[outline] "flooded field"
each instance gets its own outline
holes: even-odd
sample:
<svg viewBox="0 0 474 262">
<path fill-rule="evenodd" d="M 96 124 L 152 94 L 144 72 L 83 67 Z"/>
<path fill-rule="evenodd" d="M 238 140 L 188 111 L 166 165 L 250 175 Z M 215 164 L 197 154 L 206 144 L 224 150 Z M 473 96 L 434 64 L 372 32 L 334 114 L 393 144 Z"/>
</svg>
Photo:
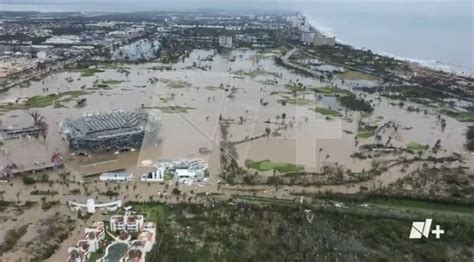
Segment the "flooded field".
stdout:
<svg viewBox="0 0 474 262">
<path fill-rule="evenodd" d="M 442 150 L 438 155 L 448 155 L 454 152 L 466 156 L 466 165 L 472 165 L 473 156 L 467 153 L 463 146 L 465 125 L 452 118 L 444 116 L 444 125 L 432 108 L 423 108 L 417 112 L 410 112 L 399 106 L 398 101 L 356 92 L 374 105 L 373 113 L 369 115 L 345 109 L 335 97 L 334 87 L 349 90 L 358 85 L 371 86 L 380 84 L 375 81 L 345 81 L 336 78 L 330 81 L 300 76 L 275 64 L 271 55 L 265 56 L 250 50 L 236 50 L 223 54 L 218 54 L 212 50 L 195 50 L 187 57 L 178 63 L 172 65 L 156 63 L 104 65 L 90 71 L 71 70 L 51 75 L 40 81 L 32 82 L 28 88 L 14 88 L 0 95 L 2 127 L 25 127 L 33 124 L 33 119 L 29 113 L 36 110 L 41 114 L 48 125 L 47 138 L 26 137 L 3 141 L 0 166 L 12 162 L 23 168 L 49 162 L 53 153 L 57 150 L 65 156 L 67 168 L 75 175 L 89 175 L 120 168 L 127 168 L 135 172 L 144 172 L 143 163 L 165 159 L 198 158 L 206 160 L 210 166 L 211 181 L 216 182 L 220 166 L 219 144 L 221 135 L 218 120 L 226 119 L 230 121 L 229 138 L 236 146 L 239 163 L 243 166 L 247 160 L 259 161 L 267 159 L 278 162 L 302 165 L 307 171 L 319 171 L 323 165 L 337 164 L 356 172 L 369 169 L 372 163 L 372 159 L 358 159 L 351 156 L 359 146 L 389 139 L 394 147 L 406 147 L 411 144 L 434 146 L 439 139 Z M 158 135 L 146 134 L 142 148 L 135 151 L 122 153 L 114 152 L 81 156 L 73 155 L 59 131 L 60 123 L 68 118 L 77 118 L 85 113 L 118 110 L 132 111 L 138 109 L 149 110 L 161 115 L 161 129 Z M 385 128 L 379 136 L 361 134 L 357 129 L 360 120 L 378 126 L 388 122 L 396 123 L 399 128 Z M 49 105 L 47 101 L 36 108 L 19 108 L 14 106 L 34 96 L 45 97 L 56 94 Z M 79 104 L 79 99 L 87 99 Z M 263 136 L 267 131 L 271 135 Z"/>
</svg>

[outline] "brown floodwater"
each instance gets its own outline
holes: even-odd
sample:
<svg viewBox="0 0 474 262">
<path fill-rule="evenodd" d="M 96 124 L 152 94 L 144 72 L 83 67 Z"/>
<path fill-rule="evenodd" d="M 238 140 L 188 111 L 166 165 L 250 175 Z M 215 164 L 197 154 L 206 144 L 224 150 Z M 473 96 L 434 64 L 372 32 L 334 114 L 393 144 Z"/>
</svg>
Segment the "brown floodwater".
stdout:
<svg viewBox="0 0 474 262">
<path fill-rule="evenodd" d="M 53 74 L 40 81 L 32 82 L 28 88 L 14 88 L 0 95 L 0 103 L 13 102 L 20 98 L 78 90 L 85 85 L 88 94 L 83 96 L 87 101 L 85 106 L 77 107 L 74 101 L 63 103 L 63 107 L 56 108 L 52 106 L 36 109 L 43 115 L 49 126 L 47 139 L 26 138 L 4 141 L 0 155 L 0 166 L 10 161 L 25 168 L 35 164 L 48 163 L 54 151 L 58 150 L 65 155 L 67 166 L 72 173 L 83 175 L 94 174 L 118 168 L 128 168 L 138 176 L 148 168 L 142 166 L 144 160 L 157 161 L 167 159 L 200 158 L 208 161 L 213 182 L 218 181 L 215 175 L 219 170 L 219 143 L 220 139 L 219 116 L 233 120 L 229 130 L 229 140 L 238 141 L 262 135 L 267 127 L 277 134 L 236 145 L 239 161 L 242 165 L 247 160 L 270 160 L 304 165 L 307 170 L 317 170 L 324 164 L 337 163 L 356 172 L 370 168 L 371 160 L 358 160 L 349 156 L 356 151 L 355 140 L 357 124 L 360 114 L 353 112 L 345 112 L 334 97 L 326 96 L 316 97 L 310 92 L 298 93 L 299 104 L 281 104 L 282 94 L 291 98 L 292 94 L 276 93 L 289 91 L 284 85 L 295 81 L 308 86 L 319 87 L 330 85 L 351 89 L 355 84 L 376 85 L 376 82 L 335 80 L 329 83 L 297 75 L 275 64 L 271 57 L 265 59 L 250 50 L 235 50 L 224 55 L 208 50 L 195 50 L 184 60 L 173 66 L 176 70 L 168 71 L 153 70 L 152 66 L 161 66 L 156 62 L 122 65 L 129 71 L 128 75 L 115 69 L 107 69 L 90 77 L 81 77 L 79 72 L 67 71 Z M 116 154 L 111 153 L 95 154 L 91 156 L 73 156 L 59 131 L 59 124 L 67 118 L 76 118 L 85 113 L 115 110 L 135 110 L 143 105 L 159 115 L 161 119 L 160 135 L 146 134 L 142 148 L 132 152 Z M 390 136 L 394 146 L 406 146 L 410 141 L 433 146 L 439 138 L 446 154 L 456 152 L 464 155 L 471 166 L 473 157 L 463 149 L 465 125 L 452 118 L 444 116 L 447 124 L 444 131 L 432 108 L 426 116 L 423 112 L 411 112 L 390 103 L 399 103 L 383 98 L 378 102 L 377 95 L 368 95 L 368 99 L 377 100 L 374 112 L 368 119 L 379 124 L 390 121 L 401 124 L 399 130 L 387 129 L 382 135 L 382 142 Z M 31 125 L 32 119 L 26 110 L 13 110 L 1 115 L 3 126 L 20 127 Z M 343 116 L 326 121 L 325 116 L 308 109 L 316 106 L 339 110 Z M 109 90 L 87 90 L 93 87 L 94 81 L 119 80 L 124 81 L 112 86 Z M 188 107 L 187 113 L 162 113 L 159 108 L 171 106 Z M 254 77 L 238 76 L 239 72 L 253 72 Z M 373 142 L 373 138 L 361 139 L 359 145 Z M 200 154 L 199 148 L 210 148 L 210 154 Z M 271 85 L 267 80 L 279 82 Z"/>
</svg>

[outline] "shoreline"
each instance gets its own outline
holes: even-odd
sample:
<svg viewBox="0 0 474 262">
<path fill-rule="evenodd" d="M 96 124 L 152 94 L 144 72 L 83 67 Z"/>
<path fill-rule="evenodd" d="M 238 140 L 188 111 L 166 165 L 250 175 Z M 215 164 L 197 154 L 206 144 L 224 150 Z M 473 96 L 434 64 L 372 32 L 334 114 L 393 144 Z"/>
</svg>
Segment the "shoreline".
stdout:
<svg viewBox="0 0 474 262">
<path fill-rule="evenodd" d="M 385 51 L 379 50 L 369 49 L 374 53 L 379 55 L 388 57 L 393 58 L 397 60 L 404 61 L 410 63 L 414 63 L 421 67 L 423 67 L 432 70 L 441 71 L 441 72 L 453 74 L 464 77 L 474 78 L 474 68 L 467 68 L 462 66 L 451 64 L 446 63 L 435 59 L 425 59 L 406 57 L 389 53 Z M 314 18 L 309 15 L 302 13 L 303 16 L 307 18 L 311 28 L 321 35 L 328 37 L 336 37 L 336 43 L 343 45 L 349 46 L 355 49 L 367 50 L 367 48 L 362 47 L 354 45 L 339 38 L 334 34 L 330 28 L 325 26 L 321 24 Z"/>
</svg>

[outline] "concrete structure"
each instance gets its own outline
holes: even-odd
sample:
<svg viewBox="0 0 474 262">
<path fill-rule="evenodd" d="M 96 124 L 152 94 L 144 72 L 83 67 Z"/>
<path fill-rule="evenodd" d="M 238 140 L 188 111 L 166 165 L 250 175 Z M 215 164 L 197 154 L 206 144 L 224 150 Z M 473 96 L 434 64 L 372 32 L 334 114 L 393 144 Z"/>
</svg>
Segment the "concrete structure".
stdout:
<svg viewBox="0 0 474 262">
<path fill-rule="evenodd" d="M 146 253 L 151 251 L 154 244 L 155 246 L 156 232 L 156 224 L 148 222 L 144 224 L 144 225 L 136 240 L 133 240 L 130 244 L 130 248 L 124 260 L 124 261 L 145 262 Z"/>
<path fill-rule="evenodd" d="M 313 43 L 314 46 L 334 46 L 336 43 L 335 37 L 315 37 Z"/>
<path fill-rule="evenodd" d="M 84 230 L 84 234 L 74 247 L 68 247 L 68 257 L 67 262 L 86 262 L 90 257 L 90 252 L 96 252 L 100 248 L 101 244 L 105 237 L 105 227 L 103 222 L 96 222 L 90 227 L 86 227 Z"/>
<path fill-rule="evenodd" d="M 145 112 L 131 112 L 116 111 L 105 113 L 97 113 L 87 114 L 76 120 L 65 120 L 61 125 L 61 130 L 71 149 L 76 150 L 105 151 L 127 149 L 140 147 L 146 132 L 158 132 L 158 124 L 157 119 Z"/>
<path fill-rule="evenodd" d="M 134 232 L 139 232 L 141 231 L 144 224 L 144 217 L 141 215 L 135 215 L 130 213 L 132 212 L 128 211 L 123 215 L 115 215 L 110 218 L 110 230 L 113 232 L 119 232 L 123 231 Z"/>
<path fill-rule="evenodd" d="M 314 43 L 316 33 L 315 32 L 305 31 L 306 32 L 302 32 L 301 35 L 300 39 L 303 43 L 304 44 L 309 45 Z"/>
<path fill-rule="evenodd" d="M 157 170 L 149 172 L 141 177 L 141 181 L 148 182 L 164 182 L 164 176 L 166 171 L 166 167 L 162 166 L 161 166 L 157 168 Z"/>
<path fill-rule="evenodd" d="M 130 173 L 125 170 L 116 170 L 118 171 L 113 171 L 104 173 L 98 178 L 102 181 L 111 182 L 128 182 L 132 180 L 133 174 Z"/>
<path fill-rule="evenodd" d="M 232 41 L 232 37 L 230 36 L 221 35 L 220 37 L 219 35 L 219 47 L 228 48 L 232 48 L 233 44 Z"/>
<path fill-rule="evenodd" d="M 77 44 L 81 42 L 81 38 L 75 35 L 64 35 L 60 36 L 54 36 L 50 38 L 48 38 L 45 42 L 45 44 L 54 44 L 63 45 Z"/>
<path fill-rule="evenodd" d="M 74 211 L 78 211 L 84 208 L 88 211 L 87 212 L 92 214 L 95 213 L 96 209 L 99 208 L 104 208 L 110 211 L 114 211 L 121 207 L 123 205 L 122 204 L 121 200 L 119 200 L 107 203 L 96 204 L 94 199 L 88 199 L 86 203 L 86 204 L 79 203 L 72 201 L 68 201 L 68 206 Z"/>
</svg>

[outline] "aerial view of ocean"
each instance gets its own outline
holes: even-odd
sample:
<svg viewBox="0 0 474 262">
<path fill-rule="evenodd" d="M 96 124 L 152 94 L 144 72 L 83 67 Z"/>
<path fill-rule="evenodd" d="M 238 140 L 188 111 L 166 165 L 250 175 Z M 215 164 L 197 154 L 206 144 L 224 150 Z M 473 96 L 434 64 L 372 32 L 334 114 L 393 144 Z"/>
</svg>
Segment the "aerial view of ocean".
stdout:
<svg viewBox="0 0 474 262">
<path fill-rule="evenodd" d="M 474 22 L 473 18 L 474 6 L 473 1 L 443 0 L 431 1 L 417 0 L 413 1 L 393 0 L 380 0 L 376 1 L 358 0 L 339 0 L 331 1 L 317 0 L 313 1 L 305 0 L 277 0 L 273 1 L 265 0 L 245 1 L 231 0 L 214 1 L 200 0 L 187 0 L 163 1 L 141 0 L 134 1 L 124 0 L 99 0 L 95 1 L 59 0 L 50 0 L 44 1 L 36 0 L 0 0 L 0 11 L 37 11 L 48 12 L 71 11 L 82 11 L 86 12 L 95 11 L 115 11 L 119 12 L 151 10 L 177 10 L 203 8 L 277 9 L 298 11 L 307 16 L 311 24 L 325 35 L 334 35 L 339 42 L 352 45 L 359 48 L 366 48 L 378 53 L 418 62 L 431 67 L 446 70 L 454 70 L 471 74 L 474 72 Z"/>
</svg>

